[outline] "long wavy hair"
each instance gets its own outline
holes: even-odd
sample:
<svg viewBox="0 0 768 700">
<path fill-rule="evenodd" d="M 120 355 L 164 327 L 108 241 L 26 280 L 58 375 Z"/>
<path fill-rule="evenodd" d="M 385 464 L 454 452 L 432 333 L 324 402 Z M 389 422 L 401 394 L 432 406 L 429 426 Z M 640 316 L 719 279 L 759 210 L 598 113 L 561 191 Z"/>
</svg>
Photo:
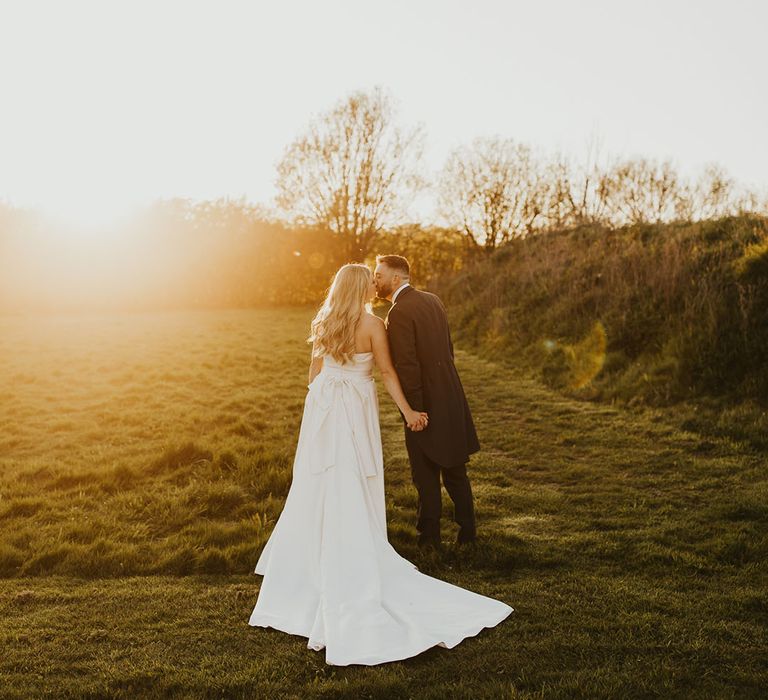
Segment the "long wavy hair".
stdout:
<svg viewBox="0 0 768 700">
<path fill-rule="evenodd" d="M 355 349 L 355 334 L 364 312 L 371 312 L 371 305 L 367 297 L 372 275 L 370 269 L 363 264 L 351 263 L 342 266 L 336 273 L 323 303 L 311 323 L 311 333 L 307 341 L 315 345 L 314 356 L 329 354 L 341 364 L 351 362 Z"/>
</svg>

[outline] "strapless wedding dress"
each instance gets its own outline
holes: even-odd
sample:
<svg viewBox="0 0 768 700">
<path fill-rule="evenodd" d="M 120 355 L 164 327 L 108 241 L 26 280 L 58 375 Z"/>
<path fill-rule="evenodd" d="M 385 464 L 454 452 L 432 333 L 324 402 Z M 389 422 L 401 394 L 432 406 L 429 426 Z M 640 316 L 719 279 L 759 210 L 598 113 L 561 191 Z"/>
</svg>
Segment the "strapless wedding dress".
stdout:
<svg viewBox="0 0 768 700">
<path fill-rule="evenodd" d="M 384 478 L 378 400 L 372 372 L 373 354 L 356 353 L 353 362 L 342 365 L 325 355 L 322 369 L 308 388 L 293 468 L 292 482 L 284 508 L 256 564 L 255 572 L 264 576 L 249 625 L 272 628 L 308 638 L 308 649 L 325 650 L 325 662 L 332 665 L 377 664 L 411 657 L 436 645 L 449 648 L 489 627 L 497 625 L 514 610 L 506 603 L 478 594 L 424 574 L 394 550 L 387 537 Z"/>
</svg>

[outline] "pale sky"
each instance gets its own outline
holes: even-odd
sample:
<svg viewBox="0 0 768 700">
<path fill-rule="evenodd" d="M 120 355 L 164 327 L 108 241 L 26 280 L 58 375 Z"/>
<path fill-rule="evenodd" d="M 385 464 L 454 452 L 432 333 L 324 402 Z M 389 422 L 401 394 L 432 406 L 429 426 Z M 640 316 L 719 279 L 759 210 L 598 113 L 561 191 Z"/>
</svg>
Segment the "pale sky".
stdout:
<svg viewBox="0 0 768 700">
<path fill-rule="evenodd" d="M 285 146 L 303 129 L 313 114 L 325 110 L 352 91 L 382 85 L 398 99 L 402 124 L 423 123 L 427 132 L 427 167 L 435 172 L 453 147 L 484 135 L 504 135 L 542 149 L 583 156 L 590 135 L 599 134 L 605 153 L 671 159 L 686 174 L 712 161 L 722 164 L 738 181 L 762 190 L 768 185 L 768 2 L 741 0 L 531 0 L 527 1 L 475 0 L 275 0 L 271 2 L 168 0 L 0 1 L 0 199 L 23 206 L 39 206 L 70 221 L 107 222 L 114 214 L 157 197 L 243 197 L 255 203 L 271 204 L 275 166 Z"/>
</svg>

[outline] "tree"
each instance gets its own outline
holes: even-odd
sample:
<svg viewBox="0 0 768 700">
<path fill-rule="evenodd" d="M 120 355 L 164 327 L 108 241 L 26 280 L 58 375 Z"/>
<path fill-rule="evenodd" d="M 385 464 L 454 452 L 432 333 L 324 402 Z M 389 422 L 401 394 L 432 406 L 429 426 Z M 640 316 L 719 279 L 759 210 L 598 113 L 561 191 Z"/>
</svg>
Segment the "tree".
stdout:
<svg viewBox="0 0 768 700">
<path fill-rule="evenodd" d="M 543 165 L 540 189 L 543 201 L 543 219 L 547 224 L 539 228 L 550 230 L 561 230 L 569 226 L 607 222 L 606 177 L 595 160 L 590 158 L 585 162 L 572 166 L 571 161 L 561 154 L 557 154 Z"/>
<path fill-rule="evenodd" d="M 681 189 L 680 178 L 670 162 L 666 161 L 659 163 L 643 158 L 638 159 L 629 159 L 619 162 L 607 173 L 604 182 L 605 196 L 609 217 L 614 224 L 658 223 L 674 219 L 677 213 Z"/>
<path fill-rule="evenodd" d="M 423 184 L 418 168 L 423 148 L 423 131 L 421 126 L 406 131 L 395 124 L 392 100 L 380 87 L 369 93 L 356 92 L 313 120 L 305 132 L 288 146 L 277 168 L 277 205 L 298 223 L 325 227 L 340 237 L 342 253 L 348 261 L 364 261 L 376 235 L 386 227 L 395 225 L 401 221 L 410 198 Z"/>
<path fill-rule="evenodd" d="M 736 209 L 736 183 L 719 164 L 709 163 L 703 170 L 694 184 L 686 188 L 687 197 L 681 198 L 683 212 L 689 215 L 684 218 L 703 220 L 721 217 L 733 213 Z M 688 207 L 683 206 L 687 198 Z"/>
<path fill-rule="evenodd" d="M 587 140 L 585 156 L 573 169 L 567 160 L 559 158 L 562 183 L 559 189 L 565 194 L 570 222 L 576 225 L 600 223 L 608 223 L 609 219 L 608 213 L 609 179 L 602 164 L 602 140 L 598 132 L 593 132 Z"/>
<path fill-rule="evenodd" d="M 438 185 L 440 210 L 447 223 L 460 229 L 475 246 L 492 250 L 514 237 L 521 237 L 533 231 L 542 215 L 546 193 L 542 186 L 544 181 L 530 148 L 511 140 L 494 137 L 475 139 L 470 146 L 459 147 L 451 153 L 442 171 Z"/>
</svg>

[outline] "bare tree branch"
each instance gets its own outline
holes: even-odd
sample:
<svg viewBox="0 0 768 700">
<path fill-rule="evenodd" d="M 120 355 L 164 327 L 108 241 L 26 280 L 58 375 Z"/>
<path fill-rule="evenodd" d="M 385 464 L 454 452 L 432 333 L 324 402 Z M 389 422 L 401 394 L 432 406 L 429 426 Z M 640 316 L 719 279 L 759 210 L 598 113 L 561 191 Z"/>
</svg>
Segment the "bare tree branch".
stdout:
<svg viewBox="0 0 768 700">
<path fill-rule="evenodd" d="M 423 148 L 424 133 L 420 126 L 405 132 L 395 125 L 392 101 L 379 87 L 368 93 L 356 92 L 313 121 L 305 134 L 296 139 L 286 150 L 277 170 L 278 206 L 294 219 L 327 227 L 344 240 L 345 255 L 351 260 L 361 260 L 365 258 L 376 235 L 386 226 L 393 226 L 402 221 L 408 201 L 425 183 L 418 169 Z"/>
</svg>

